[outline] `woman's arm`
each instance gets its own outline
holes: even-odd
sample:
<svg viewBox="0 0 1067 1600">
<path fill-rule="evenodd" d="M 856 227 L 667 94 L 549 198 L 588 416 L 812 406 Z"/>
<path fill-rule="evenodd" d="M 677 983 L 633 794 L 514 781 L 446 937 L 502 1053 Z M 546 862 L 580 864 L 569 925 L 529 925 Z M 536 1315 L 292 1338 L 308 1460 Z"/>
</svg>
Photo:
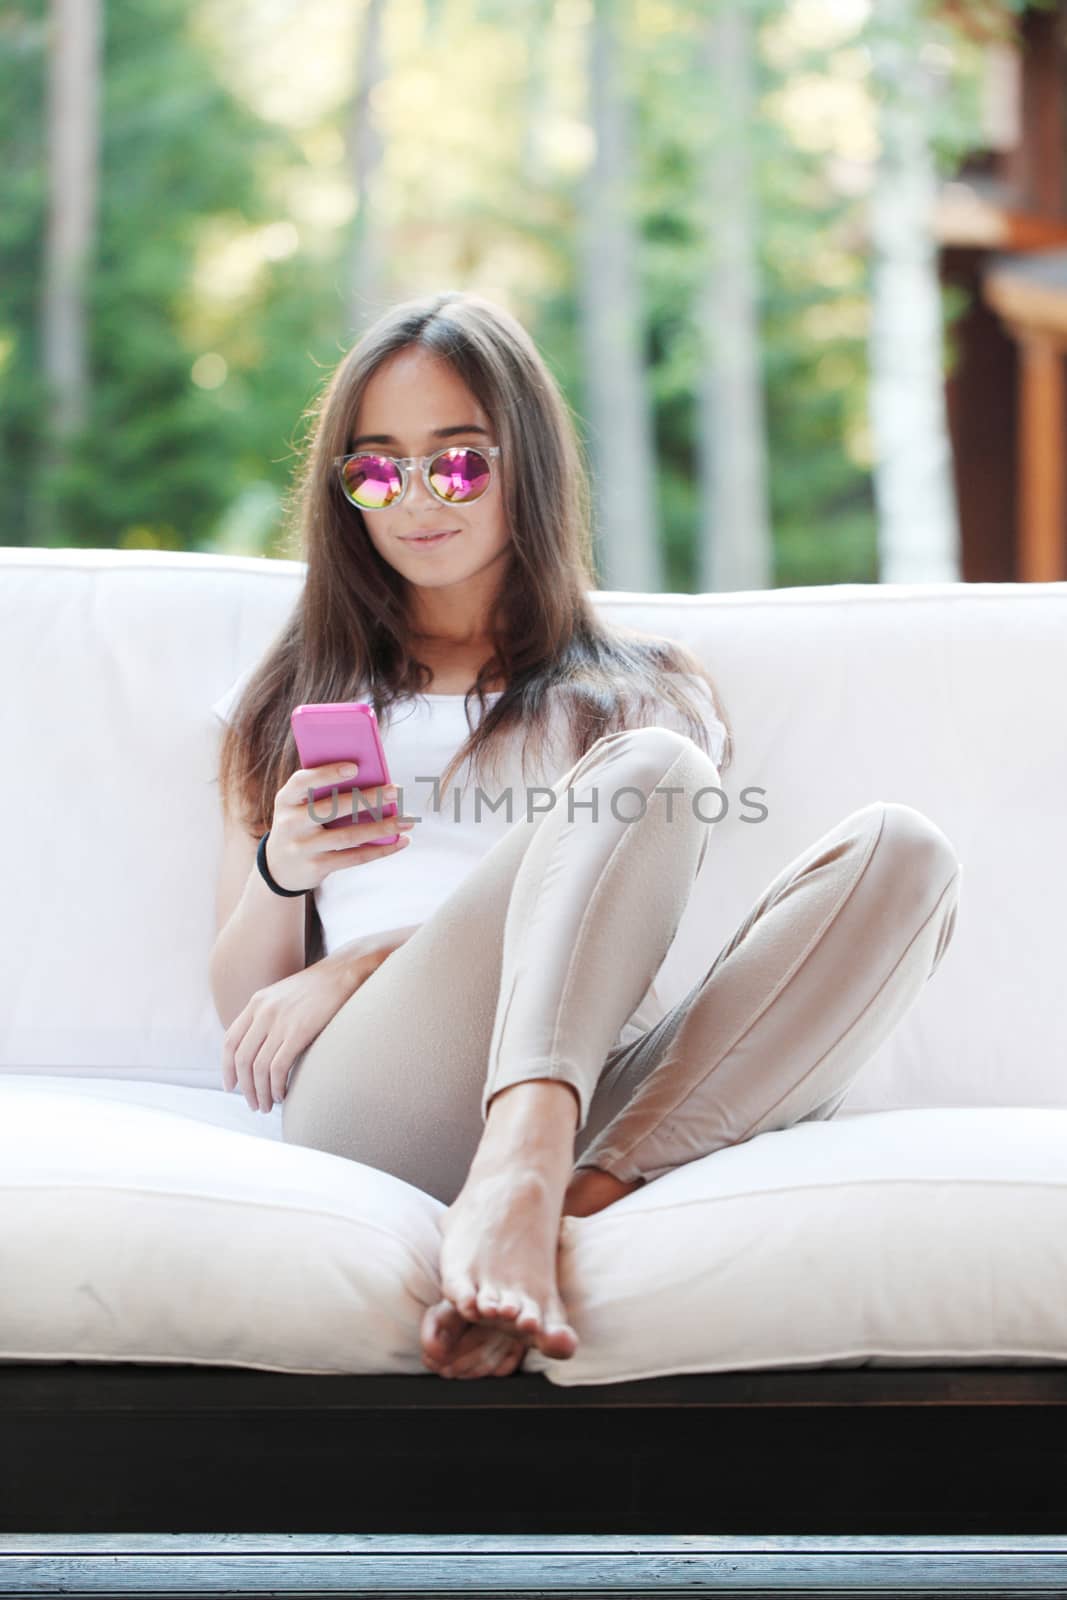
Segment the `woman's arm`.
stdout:
<svg viewBox="0 0 1067 1600">
<path fill-rule="evenodd" d="M 334 968 L 351 979 L 350 994 L 369 973 L 374 970 L 409 938 L 420 927 L 421 923 L 396 929 L 360 936 L 342 946 L 316 964 Z"/>
<path fill-rule="evenodd" d="M 222 1080 L 227 1093 L 239 1085 L 251 1109 L 267 1111 L 284 1097 L 289 1071 L 296 1060 L 365 980 L 420 926 L 415 926 L 357 938 L 324 959 L 252 992 L 227 1026 L 223 1042 Z"/>
<path fill-rule="evenodd" d="M 216 903 L 217 936 L 210 957 L 209 982 L 216 1011 L 224 1027 L 228 1027 L 257 989 L 263 988 L 304 968 L 304 897 L 286 898 L 273 893 L 260 876 L 255 860 L 258 843 L 236 820 L 227 817 L 224 822 L 224 840 Z"/>
<path fill-rule="evenodd" d="M 228 1028 L 254 993 L 305 968 L 304 934 L 305 907 L 303 898 L 277 896 L 264 883 L 255 862 L 258 839 L 251 836 L 235 821 L 227 817 L 224 822 L 224 842 L 217 897 L 217 934 L 210 961 L 210 986 L 219 1019 Z M 356 938 L 315 964 L 337 974 L 340 1003 L 422 924 L 416 924 Z"/>
</svg>

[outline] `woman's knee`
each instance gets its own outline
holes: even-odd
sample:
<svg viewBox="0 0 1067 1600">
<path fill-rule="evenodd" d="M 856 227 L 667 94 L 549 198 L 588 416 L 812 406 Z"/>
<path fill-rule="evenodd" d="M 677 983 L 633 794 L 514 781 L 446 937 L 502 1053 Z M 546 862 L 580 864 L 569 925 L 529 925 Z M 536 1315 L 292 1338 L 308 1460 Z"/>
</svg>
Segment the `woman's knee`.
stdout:
<svg viewBox="0 0 1067 1600">
<path fill-rule="evenodd" d="M 719 785 L 719 771 L 713 760 L 687 734 L 657 724 L 624 729 L 596 740 L 592 749 L 611 749 L 626 768 L 628 781 L 642 786 L 646 793 L 651 793 L 663 776 L 674 767 L 680 769 L 674 776 L 680 786 L 694 791 L 709 784 Z"/>
<path fill-rule="evenodd" d="M 924 885 L 931 886 L 940 894 L 962 869 L 954 846 L 939 826 L 918 809 L 900 802 L 878 802 L 883 818 L 878 848 L 892 853 L 894 864 L 899 870 L 915 874 Z"/>
<path fill-rule="evenodd" d="M 314 1092 L 305 1069 L 308 1047 L 300 1053 L 290 1069 L 280 1107 L 281 1117 L 281 1135 L 283 1142 L 318 1148 L 322 1148 L 323 1121 L 320 1099 Z"/>
</svg>

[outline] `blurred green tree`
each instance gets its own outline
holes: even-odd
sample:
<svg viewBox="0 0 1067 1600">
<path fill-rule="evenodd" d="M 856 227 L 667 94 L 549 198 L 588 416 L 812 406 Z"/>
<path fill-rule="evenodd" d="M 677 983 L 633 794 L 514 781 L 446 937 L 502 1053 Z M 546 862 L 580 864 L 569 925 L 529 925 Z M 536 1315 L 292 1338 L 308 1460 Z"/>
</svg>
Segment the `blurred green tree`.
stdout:
<svg viewBox="0 0 1067 1600">
<path fill-rule="evenodd" d="M 264 176 L 295 159 L 288 133 L 254 115 L 219 81 L 184 0 L 110 0 L 104 24 L 97 241 L 84 285 L 88 325 L 89 403 L 87 421 L 61 459 L 51 440 L 41 366 L 41 258 L 45 216 L 44 111 L 50 30 L 44 0 L 19 0 L 0 25 L 0 142 L 12 155 L 0 174 L 0 271 L 6 288 L 0 312 L 0 454 L 8 543 L 197 547 L 212 544 L 220 519 L 247 485 L 285 482 L 292 427 L 317 378 L 309 345 L 329 360 L 329 295 L 324 268 L 292 251 L 293 225 L 282 221 Z M 260 264 L 243 296 L 207 316 L 194 291 L 199 252 L 212 225 L 236 239 Z"/>
<path fill-rule="evenodd" d="M 63 462 L 50 434 L 41 360 L 42 266 L 46 225 L 45 88 L 50 40 L 46 0 L 10 0 L 0 13 L 0 398 L 0 467 L 7 542 L 183 546 L 292 554 L 279 515 L 311 397 L 354 336 L 351 295 L 366 264 L 346 200 L 362 138 L 338 59 L 357 86 L 361 31 L 369 10 L 333 0 L 279 7 L 270 0 L 115 0 L 105 6 L 98 227 L 87 285 L 89 422 Z M 620 80 L 635 133 L 628 192 L 638 253 L 638 336 L 653 409 L 657 499 L 667 588 L 699 588 L 698 404 L 705 255 L 700 187 L 710 84 L 696 44 L 713 10 L 744 3 L 758 27 L 751 180 L 757 223 L 759 358 L 776 584 L 877 580 L 868 408 L 870 293 L 863 219 L 871 155 L 864 142 L 871 109 L 861 7 L 832 39 L 803 40 L 835 10 L 807 0 L 624 0 Z M 508 298 L 545 352 L 588 439 L 579 231 L 592 141 L 582 63 L 591 10 L 558 0 L 394 0 L 382 9 L 382 75 L 363 107 L 382 149 L 375 227 L 386 299 L 460 283 Z M 1023 0 L 929 0 L 912 46 L 960 41 L 937 132 L 945 166 L 978 143 L 978 30 L 1009 30 Z M 287 91 L 287 111 L 255 88 L 258 70 Z"/>
</svg>

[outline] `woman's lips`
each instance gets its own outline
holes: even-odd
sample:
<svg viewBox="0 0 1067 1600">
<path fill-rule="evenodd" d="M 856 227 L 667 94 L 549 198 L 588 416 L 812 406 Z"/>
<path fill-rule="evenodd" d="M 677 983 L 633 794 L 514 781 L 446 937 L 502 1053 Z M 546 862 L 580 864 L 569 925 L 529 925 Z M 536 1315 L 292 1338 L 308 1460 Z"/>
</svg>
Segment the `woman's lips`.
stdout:
<svg viewBox="0 0 1067 1600">
<path fill-rule="evenodd" d="M 449 540 L 459 530 L 445 530 L 440 533 L 428 538 L 413 536 L 405 537 L 404 542 L 416 549 L 430 549 L 437 548 Z"/>
</svg>

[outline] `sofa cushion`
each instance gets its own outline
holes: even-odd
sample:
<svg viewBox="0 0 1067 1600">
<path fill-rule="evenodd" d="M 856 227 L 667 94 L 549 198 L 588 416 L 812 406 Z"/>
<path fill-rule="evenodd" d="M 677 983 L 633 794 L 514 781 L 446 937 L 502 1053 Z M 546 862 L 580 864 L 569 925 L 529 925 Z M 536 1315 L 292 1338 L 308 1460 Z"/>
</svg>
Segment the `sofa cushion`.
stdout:
<svg viewBox="0 0 1067 1600">
<path fill-rule="evenodd" d="M 524 1370 L 542 1370 L 558 1385 L 605 1383 L 662 1375 L 791 1366 L 937 1366 L 1050 1364 L 1067 1361 L 1067 1110 L 962 1107 L 845 1114 L 769 1132 L 676 1169 L 594 1217 L 563 1219 L 560 1289 L 582 1343 L 568 1361 L 549 1361 L 534 1349 L 524 1359 Z"/>
<path fill-rule="evenodd" d="M 16 691 L 0 697 L 0 737 L 22 782 L 6 784 L 0 800 L 0 863 L 9 913 L 0 926 L 0 1071 L 220 1085 L 223 1031 L 209 992 L 208 965 L 215 932 L 215 893 L 222 833 L 216 780 L 219 724 L 209 708 L 241 664 L 259 653 L 290 609 L 303 571 L 299 564 L 178 552 L 30 549 L 0 551 L 0 661 Z"/>
<path fill-rule="evenodd" d="M 131 1099 L 124 1084 L 55 1083 L 12 1074 L 0 1079 L 0 1277 L 7 1290 L 0 1301 L 0 1360 L 122 1361 L 229 1365 L 279 1371 L 384 1373 L 413 1371 L 419 1318 L 436 1289 L 439 1202 L 388 1174 L 326 1153 L 284 1144 L 264 1131 L 278 1119 L 251 1112 L 240 1096 L 186 1087 L 140 1084 Z"/>
<path fill-rule="evenodd" d="M 1067 1111 L 963 1108 L 857 1114 L 764 1134 L 675 1170 L 595 1217 L 563 1219 L 560 1287 L 581 1343 L 569 1362 L 528 1351 L 522 1366 L 564 1386 L 687 1372 L 801 1365 L 1022 1364 L 1067 1361 Z M 0 1301 L 0 1359 L 231 1365 L 297 1373 L 430 1374 L 421 1364 L 418 1335 L 422 1311 L 439 1296 L 440 1201 L 375 1168 L 284 1142 L 239 1097 L 186 1087 L 62 1082 L 12 1075 L 0 1079 L 0 1280 L 10 1289 Z"/>
<path fill-rule="evenodd" d="M 666 1006 L 688 993 L 777 871 L 844 814 L 882 798 L 922 809 L 951 839 L 965 870 L 957 930 L 935 977 L 850 1086 L 843 1110 L 999 1104 L 1067 1106 L 1067 1009 L 1062 1002 L 1059 888 L 1067 879 L 1067 748 L 1048 689 L 1063 678 L 1067 582 L 1034 584 L 847 584 L 707 595 L 595 593 L 594 604 L 608 620 L 685 641 L 712 671 L 734 731 L 735 760 L 722 777 L 730 810 L 713 828 L 707 860 L 655 985 Z M 290 615 L 305 575 L 302 562 L 184 552 L 4 548 L 0 553 L 0 659 L 17 691 L 0 698 L 0 741 L 33 784 L 31 806 L 17 781 L 0 793 L 0 873 L 11 912 L 0 926 L 0 1070 L 219 1086 L 223 1034 L 207 985 L 221 832 L 216 776 L 220 726 L 210 709 L 241 671 L 257 661 Z"/>
</svg>

